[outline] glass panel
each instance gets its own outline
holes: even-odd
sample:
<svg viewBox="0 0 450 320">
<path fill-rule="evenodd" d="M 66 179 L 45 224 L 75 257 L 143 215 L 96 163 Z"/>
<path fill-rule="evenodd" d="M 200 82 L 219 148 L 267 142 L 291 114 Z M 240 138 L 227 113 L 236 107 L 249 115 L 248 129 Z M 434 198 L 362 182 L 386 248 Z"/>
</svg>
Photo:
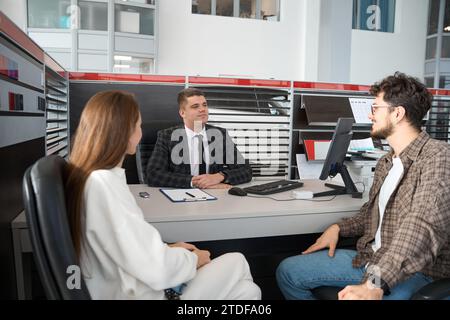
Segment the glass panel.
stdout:
<svg viewBox="0 0 450 320">
<path fill-rule="evenodd" d="M 428 35 L 435 34 L 437 33 L 439 14 L 439 6 L 440 0 L 431 0 L 429 6 L 428 27 Z"/>
<path fill-rule="evenodd" d="M 141 34 L 150 35 L 154 35 L 154 10 L 149 8 L 137 7 L 127 5 L 115 4 L 115 32 L 124 32 Z"/>
<path fill-rule="evenodd" d="M 239 17 L 244 18 L 250 18 L 255 19 L 256 17 L 256 0 L 240 0 L 240 4 Z"/>
<path fill-rule="evenodd" d="M 202 14 L 206 14 L 210 15 L 211 13 L 211 0 L 193 0 L 192 3 L 192 13 Z"/>
<path fill-rule="evenodd" d="M 439 84 L 439 88 L 446 89 L 450 89 L 450 75 L 441 75 L 440 78 Z"/>
<path fill-rule="evenodd" d="M 353 3 L 353 29 L 383 32 L 394 32 L 395 18 L 395 8 L 396 0 L 354 0 Z"/>
<path fill-rule="evenodd" d="M 114 61 L 113 72 L 120 73 L 133 73 L 146 74 L 153 73 L 153 69 L 154 59 L 148 58 L 144 58 L 122 55 L 114 55 Z"/>
<path fill-rule="evenodd" d="M 426 60 L 433 59 L 437 58 L 436 57 L 436 53 L 437 39 L 436 37 L 432 37 L 432 38 L 427 39 L 426 48 Z"/>
<path fill-rule="evenodd" d="M 450 35 L 447 35 L 442 37 L 442 52 L 441 57 L 444 58 L 450 58 Z"/>
<path fill-rule="evenodd" d="M 127 2 L 131 3 L 135 2 L 133 3 L 147 4 L 151 5 L 155 5 L 155 0 L 128 0 Z"/>
<path fill-rule="evenodd" d="M 446 3 L 445 9 L 444 24 L 444 32 L 446 33 L 450 33 L 450 0 L 447 0 Z"/>
<path fill-rule="evenodd" d="M 216 0 L 216 15 L 221 16 L 233 16 L 234 10 L 234 0 Z"/>
<path fill-rule="evenodd" d="M 82 1 L 78 2 L 80 9 L 80 17 L 81 29 L 86 30 L 96 30 L 107 31 L 108 25 L 107 3 L 98 2 Z"/>
<path fill-rule="evenodd" d="M 263 20 L 269 20 L 278 21 L 278 19 L 277 4 L 278 0 L 262 0 L 261 7 L 261 16 Z"/>
<path fill-rule="evenodd" d="M 425 84 L 427 88 L 433 88 L 434 86 L 434 77 L 425 77 Z"/>
<path fill-rule="evenodd" d="M 71 19 L 70 18 L 70 0 L 28 0 L 27 6 L 28 10 L 28 28 L 55 28 L 66 29 L 70 28 Z"/>
</svg>

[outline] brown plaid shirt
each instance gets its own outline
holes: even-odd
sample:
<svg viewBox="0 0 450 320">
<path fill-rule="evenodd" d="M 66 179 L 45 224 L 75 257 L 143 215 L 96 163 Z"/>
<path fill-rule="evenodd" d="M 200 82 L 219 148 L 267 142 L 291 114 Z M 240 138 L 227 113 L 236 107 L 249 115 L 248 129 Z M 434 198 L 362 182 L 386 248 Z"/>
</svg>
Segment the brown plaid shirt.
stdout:
<svg viewBox="0 0 450 320">
<path fill-rule="evenodd" d="M 357 243 L 357 255 L 353 261 L 353 267 L 360 267 L 368 263 L 380 268 L 381 278 L 392 288 L 415 273 L 420 272 L 437 279 L 450 276 L 450 144 L 432 139 L 423 131 L 399 156 L 404 167 L 404 174 L 388 202 L 385 210 L 381 232 L 381 248 L 374 254 L 372 246 L 378 226 L 379 220 L 378 202 L 380 189 L 392 165 L 393 151 L 381 158 L 377 164 L 373 184 L 369 194 L 369 201 L 363 205 L 359 214 L 351 218 L 343 219 L 339 224 L 341 236 L 361 236 Z M 367 273 L 362 282 L 367 280 Z"/>
</svg>

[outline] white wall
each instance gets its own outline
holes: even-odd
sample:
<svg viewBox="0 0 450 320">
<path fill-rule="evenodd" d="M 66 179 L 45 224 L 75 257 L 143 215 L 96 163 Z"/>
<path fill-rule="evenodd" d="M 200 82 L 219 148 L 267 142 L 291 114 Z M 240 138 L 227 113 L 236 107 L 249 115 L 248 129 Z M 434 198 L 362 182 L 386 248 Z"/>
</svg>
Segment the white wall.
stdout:
<svg viewBox="0 0 450 320">
<path fill-rule="evenodd" d="M 428 0 L 397 0 L 395 33 L 381 33 L 351 29 L 351 0 L 340 0 L 338 5 L 336 0 L 281 0 L 281 22 L 191 14 L 191 0 L 159 0 L 158 74 L 219 76 L 228 75 L 237 77 L 268 78 L 308 81 L 343 82 L 362 84 L 370 84 L 398 70 L 423 79 L 424 68 L 428 5 Z M 26 27 L 26 0 L 0 0 L 0 9 L 22 28 Z"/>
<path fill-rule="evenodd" d="M 320 17 L 319 51 L 318 71 L 317 81 L 329 82 L 348 83 L 350 79 L 351 49 L 352 37 L 352 16 L 353 0 L 321 0 Z"/>
<path fill-rule="evenodd" d="M 178 74 L 211 76 L 228 75 L 258 78 L 265 78 L 288 79 L 299 78 L 302 73 L 301 45 L 302 41 L 302 22 L 301 1 L 295 0 L 281 0 L 281 22 L 191 14 L 191 0 L 164 0 L 159 2 L 160 15 L 159 24 L 159 41 L 158 54 L 160 74 Z"/>
<path fill-rule="evenodd" d="M 0 0 L 0 10 L 7 16 L 19 27 L 23 30 L 25 30 L 27 25 L 27 21 L 26 2 L 25 0 Z"/>
<path fill-rule="evenodd" d="M 401 71 L 422 79 L 424 74 L 424 66 L 428 9 L 428 0 L 397 0 L 395 33 L 383 33 L 355 30 L 352 31 L 352 41 L 350 79 L 351 83 L 370 84 L 379 80 L 396 71 Z"/>
<path fill-rule="evenodd" d="M 363 84 L 370 84 L 398 70 L 423 79 L 428 7 L 428 0 L 397 0 L 395 33 L 381 33 L 366 31 L 352 30 L 352 0 L 281 0 L 281 22 L 273 22 L 191 14 L 191 0 L 160 0 L 159 49 L 159 74 L 178 74 L 215 76 L 224 75 L 261 78 L 289 79 L 307 81 L 341 82 Z"/>
<path fill-rule="evenodd" d="M 321 0 L 299 0 L 301 6 L 300 10 L 299 19 L 301 20 L 300 31 L 301 36 L 298 37 L 298 47 L 300 48 L 300 53 L 298 56 L 300 68 L 296 74 L 290 77 L 294 80 L 311 81 L 318 81 L 320 42 L 320 19 L 319 19 L 321 8 Z M 297 39 L 293 38 L 292 41 L 296 41 Z"/>
</svg>

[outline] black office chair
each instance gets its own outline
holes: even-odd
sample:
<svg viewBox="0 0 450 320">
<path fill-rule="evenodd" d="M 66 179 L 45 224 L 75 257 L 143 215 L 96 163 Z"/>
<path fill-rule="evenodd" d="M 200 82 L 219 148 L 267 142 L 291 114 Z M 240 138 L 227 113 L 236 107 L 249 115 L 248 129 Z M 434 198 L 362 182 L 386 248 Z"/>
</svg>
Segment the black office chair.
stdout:
<svg viewBox="0 0 450 320">
<path fill-rule="evenodd" d="M 443 279 L 437 280 L 423 287 L 414 294 L 411 298 L 411 300 L 440 300 L 450 296 L 450 278 Z M 314 297 L 319 300 L 338 300 L 338 292 L 342 290 L 342 287 L 322 286 L 312 290 Z"/>
<path fill-rule="evenodd" d="M 142 184 L 141 175 L 142 168 L 140 164 L 140 158 L 139 151 L 138 151 L 133 155 L 126 155 L 126 156 L 123 162 L 122 167 L 125 171 L 126 178 L 127 184 Z M 139 150 L 139 146 L 138 149 Z"/>
<path fill-rule="evenodd" d="M 69 277 L 74 276 L 71 266 L 78 266 L 75 252 L 71 237 L 66 208 L 64 182 L 65 178 L 66 162 L 60 156 L 49 156 L 41 159 L 25 171 L 23 183 L 24 204 L 36 266 L 47 298 L 51 300 L 87 300 L 91 298 L 80 272 L 79 289 L 69 289 L 68 282 Z"/>
<path fill-rule="evenodd" d="M 136 155 L 128 156 L 124 159 L 123 167 L 125 170 L 127 182 L 129 184 L 146 184 L 146 173 L 148 161 L 151 156 L 156 143 L 158 131 L 175 126 L 182 122 L 178 121 L 147 121 L 142 124 L 142 138 L 137 148 Z"/>
</svg>

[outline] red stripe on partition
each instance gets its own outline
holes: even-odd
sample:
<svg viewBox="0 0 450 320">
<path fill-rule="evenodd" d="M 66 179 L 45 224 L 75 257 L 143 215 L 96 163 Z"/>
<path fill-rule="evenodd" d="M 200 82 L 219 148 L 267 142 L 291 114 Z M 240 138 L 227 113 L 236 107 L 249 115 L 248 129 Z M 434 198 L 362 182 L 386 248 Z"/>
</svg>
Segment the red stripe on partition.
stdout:
<svg viewBox="0 0 450 320">
<path fill-rule="evenodd" d="M 132 74 L 124 74 L 102 73 L 93 73 L 73 72 L 69 72 L 69 79 L 75 81 L 103 81 L 126 82 L 141 82 L 164 83 L 176 83 L 185 84 L 185 77 L 181 76 L 150 75 Z"/>
<path fill-rule="evenodd" d="M 18 27 L 4 14 L 0 11 L 0 31 L 22 48 L 26 51 L 37 60 L 43 63 L 44 59 L 44 53 L 42 49 L 25 33 Z"/>
<path fill-rule="evenodd" d="M 290 88 L 292 82 L 288 81 L 269 80 L 253 79 L 240 79 L 236 78 L 204 77 L 189 77 L 189 84 L 206 85 L 222 85 L 245 86 L 269 87 L 286 88 Z"/>
<path fill-rule="evenodd" d="M 294 88 L 299 89 L 306 89 L 329 90 L 352 91 L 360 91 L 365 92 L 369 91 L 370 87 L 371 86 L 363 85 L 345 84 L 331 83 L 299 82 L 294 82 Z"/>
<path fill-rule="evenodd" d="M 450 90 L 442 89 L 429 89 L 430 93 L 434 95 L 445 96 L 450 96 Z"/>
<path fill-rule="evenodd" d="M 97 73 L 96 73 L 70 72 L 69 79 L 73 81 L 102 81 L 125 82 L 133 82 L 170 83 L 184 84 L 187 79 L 183 76 L 150 75 L 132 74 Z M 188 83 L 194 85 L 218 85 L 263 87 L 290 88 L 292 82 L 288 81 L 265 80 L 210 77 L 188 77 Z M 371 86 L 363 85 L 328 83 L 302 82 L 294 82 L 294 89 L 326 90 L 349 91 L 368 92 Z M 440 89 L 429 89 L 432 94 L 450 96 L 450 90 Z"/>
</svg>

